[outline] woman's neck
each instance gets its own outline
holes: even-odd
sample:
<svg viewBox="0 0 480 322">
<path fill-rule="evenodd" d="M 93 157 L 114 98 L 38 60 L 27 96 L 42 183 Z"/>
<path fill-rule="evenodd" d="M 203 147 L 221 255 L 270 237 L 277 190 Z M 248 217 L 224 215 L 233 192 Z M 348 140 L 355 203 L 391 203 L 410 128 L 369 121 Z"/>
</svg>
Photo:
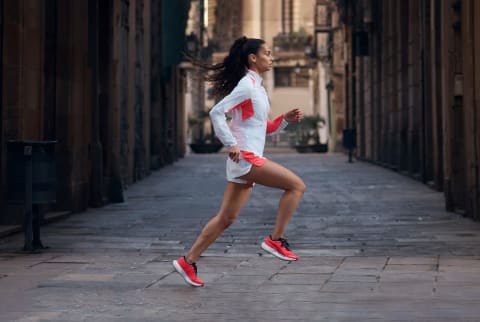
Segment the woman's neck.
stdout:
<svg viewBox="0 0 480 322">
<path fill-rule="evenodd" d="M 261 74 L 258 70 L 258 69 L 254 67 L 255 68 L 248 68 L 249 71 L 252 71 L 261 76 Z"/>
</svg>

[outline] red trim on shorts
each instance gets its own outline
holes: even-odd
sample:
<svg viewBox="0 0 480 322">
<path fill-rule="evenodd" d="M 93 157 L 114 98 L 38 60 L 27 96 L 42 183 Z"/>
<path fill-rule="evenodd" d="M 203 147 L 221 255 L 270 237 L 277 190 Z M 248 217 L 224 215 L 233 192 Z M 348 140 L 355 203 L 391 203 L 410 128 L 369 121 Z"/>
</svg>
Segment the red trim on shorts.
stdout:
<svg viewBox="0 0 480 322">
<path fill-rule="evenodd" d="M 267 160 L 266 158 L 256 155 L 252 152 L 246 151 L 241 151 L 241 152 L 243 159 L 252 164 L 259 167 L 265 164 Z"/>
</svg>

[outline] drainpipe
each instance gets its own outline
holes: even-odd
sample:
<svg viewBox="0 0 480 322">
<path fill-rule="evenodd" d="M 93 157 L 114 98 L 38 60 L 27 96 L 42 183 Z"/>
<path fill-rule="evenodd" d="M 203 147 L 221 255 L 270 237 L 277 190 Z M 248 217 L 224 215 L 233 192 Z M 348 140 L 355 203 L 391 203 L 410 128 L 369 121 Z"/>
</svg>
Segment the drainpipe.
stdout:
<svg viewBox="0 0 480 322">
<path fill-rule="evenodd" d="M 200 48 L 200 53 L 204 46 L 204 19 L 205 7 L 204 0 L 200 0 L 199 3 L 199 16 L 200 14 L 199 21 L 199 30 Z"/>
<path fill-rule="evenodd" d="M 0 142 L 4 143 L 3 142 L 3 47 L 4 25 L 4 1 L 0 0 Z M 3 170 L 4 166 L 2 154 L 3 150 L 3 143 L 0 147 L 0 210 L 2 210 L 2 213 L 6 213 L 1 209 L 4 207 L 3 202 L 4 201 L 3 194 L 3 187 L 6 187 L 3 183 L 3 176 L 4 172 Z M 2 219 L 0 217 L 0 222 Z"/>
<path fill-rule="evenodd" d="M 427 147 L 426 146 L 427 142 L 426 137 L 426 96 L 425 90 L 426 90 L 425 82 L 426 74 L 425 49 L 425 31 L 425 22 L 426 24 L 425 18 L 426 10 L 425 5 L 426 5 L 424 0 L 420 1 L 419 19 L 420 25 L 420 43 L 421 49 L 420 53 L 421 73 L 421 80 L 420 84 L 421 96 L 421 116 L 422 132 L 421 136 L 422 142 L 422 149 L 421 154 L 422 158 L 421 163 L 421 176 L 423 184 L 427 184 L 427 167 L 426 158 L 427 156 L 426 151 Z"/>
<path fill-rule="evenodd" d="M 356 43 L 355 34 L 357 30 L 355 17 L 353 15 L 355 12 L 354 4 L 352 4 L 352 7 L 348 8 L 351 10 L 350 15 L 351 31 L 350 41 L 351 45 L 350 52 L 350 64 L 346 66 L 349 67 L 350 69 L 350 107 L 347 111 L 347 122 L 348 134 L 349 136 L 347 141 L 349 141 L 348 148 L 348 162 L 351 163 L 353 162 L 353 155 L 354 143 L 356 139 L 353 134 L 356 126 L 356 53 L 355 49 Z M 348 67 L 346 73 L 348 79 Z M 345 91 L 348 92 L 348 87 Z"/>
<path fill-rule="evenodd" d="M 351 103 L 352 101 L 351 108 L 351 119 L 350 130 L 352 130 L 356 128 L 356 63 L 355 48 L 354 50 L 355 44 L 353 37 L 352 40 L 352 47 L 351 70 Z M 353 147 L 349 149 L 349 163 L 353 162 L 352 161 L 353 155 Z"/>
<path fill-rule="evenodd" d="M 98 34 L 98 4 L 97 0 L 88 0 L 88 56 L 91 73 L 92 88 L 91 105 L 92 129 L 92 141 L 90 146 L 91 162 L 91 186 L 90 205 L 93 207 L 99 207 L 103 206 L 103 152 L 100 140 L 100 127 L 99 98 L 99 77 Z"/>
</svg>

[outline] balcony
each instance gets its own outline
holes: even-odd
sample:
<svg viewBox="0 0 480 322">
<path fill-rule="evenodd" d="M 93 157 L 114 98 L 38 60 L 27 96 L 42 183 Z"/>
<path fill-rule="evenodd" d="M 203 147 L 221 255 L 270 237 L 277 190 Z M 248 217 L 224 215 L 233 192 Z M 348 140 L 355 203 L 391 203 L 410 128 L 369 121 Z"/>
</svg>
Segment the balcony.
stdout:
<svg viewBox="0 0 480 322">
<path fill-rule="evenodd" d="M 274 49 L 275 53 L 296 52 L 300 52 L 304 53 L 306 47 L 312 46 L 313 39 L 312 35 L 309 35 L 305 30 L 301 30 L 298 32 L 293 32 L 288 34 L 284 33 L 280 33 L 274 37 L 273 42 Z"/>
</svg>

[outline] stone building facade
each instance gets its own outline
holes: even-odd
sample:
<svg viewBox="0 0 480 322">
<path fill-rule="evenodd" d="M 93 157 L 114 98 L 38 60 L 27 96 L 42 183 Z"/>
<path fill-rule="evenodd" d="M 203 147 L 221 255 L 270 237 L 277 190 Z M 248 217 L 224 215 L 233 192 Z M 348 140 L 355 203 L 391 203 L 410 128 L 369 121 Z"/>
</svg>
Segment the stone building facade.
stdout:
<svg viewBox="0 0 480 322">
<path fill-rule="evenodd" d="M 213 55 L 213 61 L 218 62 L 223 59 L 234 40 L 243 35 L 265 39 L 273 50 L 276 63 L 273 71 L 264 74 L 264 84 L 268 91 L 272 102 L 272 115 L 282 113 L 294 106 L 300 107 L 308 115 L 319 115 L 325 119 L 327 126 L 321 130 L 321 139 L 328 142 L 330 152 L 341 150 L 342 134 L 346 122 L 345 109 L 345 49 L 344 34 L 335 0 L 203 0 L 207 5 L 209 12 L 214 12 L 206 27 L 217 48 Z"/>
<path fill-rule="evenodd" d="M 480 2 L 472 0 L 410 0 L 406 1 L 384 0 L 352 1 L 338 0 L 337 4 L 340 10 L 344 27 L 347 53 L 346 62 L 347 127 L 356 129 L 356 156 L 409 175 L 445 193 L 445 203 L 448 210 L 459 212 L 476 219 L 480 218 L 480 175 L 479 171 L 480 145 Z"/>
<path fill-rule="evenodd" d="M 189 1 L 135 0 L 1 0 L 1 63 L 0 158 L 1 162 L 0 181 L 0 224 L 21 222 L 21 214 L 18 209 L 7 205 L 6 195 L 7 152 L 5 143 L 9 140 L 56 140 L 57 182 L 57 203 L 52 207 L 58 210 L 81 211 L 89 207 L 100 207 L 106 202 L 122 201 L 124 190 L 130 185 L 148 175 L 152 170 L 176 160 L 185 153 L 184 116 L 178 106 L 182 106 L 182 83 L 177 66 L 181 58 Z"/>
</svg>

